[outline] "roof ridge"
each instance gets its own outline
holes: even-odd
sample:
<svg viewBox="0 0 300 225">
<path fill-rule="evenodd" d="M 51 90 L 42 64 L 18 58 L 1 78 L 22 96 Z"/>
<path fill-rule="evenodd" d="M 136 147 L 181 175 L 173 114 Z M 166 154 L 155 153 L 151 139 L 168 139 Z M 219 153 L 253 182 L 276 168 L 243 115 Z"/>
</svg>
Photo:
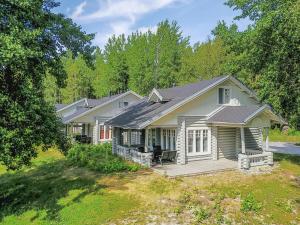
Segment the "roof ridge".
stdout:
<svg viewBox="0 0 300 225">
<path fill-rule="evenodd" d="M 220 76 L 214 77 L 210 79 L 200 80 L 199 81 L 186 84 L 185 84 L 181 86 L 177 86 L 166 88 L 155 88 L 157 91 L 166 90 L 177 88 L 182 88 L 192 85 L 201 83 L 206 81 L 210 81 L 219 79 L 228 76 L 226 75 L 222 75 Z"/>
</svg>

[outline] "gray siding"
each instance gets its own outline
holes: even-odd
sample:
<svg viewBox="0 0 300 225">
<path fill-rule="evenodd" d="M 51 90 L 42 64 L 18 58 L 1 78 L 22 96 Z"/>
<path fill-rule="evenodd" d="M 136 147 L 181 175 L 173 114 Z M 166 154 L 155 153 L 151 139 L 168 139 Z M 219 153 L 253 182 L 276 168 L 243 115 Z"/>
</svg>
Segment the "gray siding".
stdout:
<svg viewBox="0 0 300 225">
<path fill-rule="evenodd" d="M 234 128 L 232 128 L 218 127 L 218 141 L 217 139 L 218 147 L 218 158 L 236 158 L 236 129 Z"/>
<path fill-rule="evenodd" d="M 262 149 L 262 129 L 258 128 L 245 128 L 245 145 L 246 149 Z M 237 130 L 237 140 L 238 142 L 237 145 L 240 152 L 241 146 L 240 130 L 238 127 Z"/>
</svg>

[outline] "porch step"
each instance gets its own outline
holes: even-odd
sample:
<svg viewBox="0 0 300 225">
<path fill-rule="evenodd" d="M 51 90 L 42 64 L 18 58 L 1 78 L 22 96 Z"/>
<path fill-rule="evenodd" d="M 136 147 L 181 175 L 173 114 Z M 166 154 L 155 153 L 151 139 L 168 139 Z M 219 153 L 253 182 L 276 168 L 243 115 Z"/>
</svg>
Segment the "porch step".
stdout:
<svg viewBox="0 0 300 225">
<path fill-rule="evenodd" d="M 193 161 L 207 160 L 211 160 L 212 159 L 212 155 L 200 156 L 202 155 L 198 156 L 188 156 L 187 159 L 188 162 Z"/>
</svg>

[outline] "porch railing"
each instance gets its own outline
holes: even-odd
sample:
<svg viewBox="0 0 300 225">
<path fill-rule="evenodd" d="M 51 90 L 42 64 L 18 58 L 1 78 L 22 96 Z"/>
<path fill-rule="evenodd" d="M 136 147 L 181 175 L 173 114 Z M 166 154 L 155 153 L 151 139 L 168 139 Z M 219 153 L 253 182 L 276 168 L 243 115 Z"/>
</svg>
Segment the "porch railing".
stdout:
<svg viewBox="0 0 300 225">
<path fill-rule="evenodd" d="M 273 153 L 271 152 L 265 152 L 257 150 L 246 150 L 246 154 L 238 154 L 238 164 L 240 169 L 250 169 L 251 167 L 267 165 L 273 165 Z"/>
<path fill-rule="evenodd" d="M 138 151 L 134 148 L 117 145 L 115 151 L 116 154 L 122 157 L 127 160 L 131 160 L 142 165 L 149 167 L 151 167 L 152 163 L 152 153 L 147 152 L 147 153 L 140 152 Z"/>
</svg>

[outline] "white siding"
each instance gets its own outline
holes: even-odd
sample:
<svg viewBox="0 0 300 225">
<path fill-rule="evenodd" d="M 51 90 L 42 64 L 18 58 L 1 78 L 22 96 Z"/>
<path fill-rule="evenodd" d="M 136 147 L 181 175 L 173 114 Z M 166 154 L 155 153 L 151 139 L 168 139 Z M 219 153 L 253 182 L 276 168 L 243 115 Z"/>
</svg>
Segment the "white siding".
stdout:
<svg viewBox="0 0 300 225">
<path fill-rule="evenodd" d="M 218 157 L 221 158 L 235 158 L 236 156 L 236 129 L 234 128 L 232 128 L 218 127 L 218 141 L 217 139 L 218 145 Z"/>
<path fill-rule="evenodd" d="M 231 81 L 227 81 L 202 95 L 190 102 L 189 102 L 172 112 L 152 123 L 152 125 L 159 126 L 177 126 L 177 117 L 180 116 L 184 117 L 185 116 L 207 116 L 214 111 L 218 109 L 221 105 L 218 104 L 218 87 L 225 87 L 230 88 L 231 92 L 231 98 L 230 105 L 237 105 L 235 106 L 244 105 L 255 105 L 260 104 L 256 100 L 252 98 L 245 92 L 233 83 Z"/>
<path fill-rule="evenodd" d="M 246 149 L 262 149 L 262 141 L 263 143 L 262 136 L 262 129 L 260 128 L 245 128 L 245 145 Z M 238 127 L 237 132 L 237 136 L 239 137 L 237 140 L 238 142 L 237 145 L 240 152 L 241 147 L 240 130 Z"/>
</svg>

